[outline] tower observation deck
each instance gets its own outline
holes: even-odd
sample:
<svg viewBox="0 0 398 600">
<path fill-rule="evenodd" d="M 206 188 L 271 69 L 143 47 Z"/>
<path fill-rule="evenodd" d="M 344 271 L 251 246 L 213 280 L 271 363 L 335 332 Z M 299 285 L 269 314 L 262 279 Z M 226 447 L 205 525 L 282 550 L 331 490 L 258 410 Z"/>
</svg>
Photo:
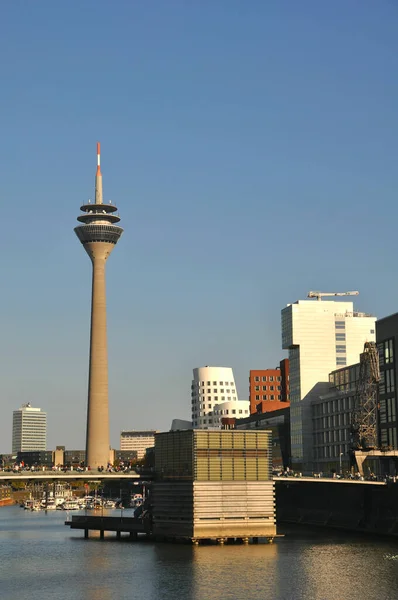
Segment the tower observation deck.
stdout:
<svg viewBox="0 0 398 600">
<path fill-rule="evenodd" d="M 115 224 L 120 221 L 116 206 L 110 203 L 104 205 L 103 198 L 102 177 L 100 165 L 100 144 L 97 143 L 97 171 L 95 181 L 95 202 L 82 205 L 80 209 L 83 214 L 79 215 L 77 219 L 82 224 L 73 229 L 83 245 L 92 262 L 92 292 L 90 350 L 87 417 L 86 452 L 86 465 L 91 467 L 106 466 L 109 461 L 110 452 L 108 390 L 108 367 L 107 350 L 105 265 L 106 261 L 123 232 L 122 228 Z"/>
</svg>

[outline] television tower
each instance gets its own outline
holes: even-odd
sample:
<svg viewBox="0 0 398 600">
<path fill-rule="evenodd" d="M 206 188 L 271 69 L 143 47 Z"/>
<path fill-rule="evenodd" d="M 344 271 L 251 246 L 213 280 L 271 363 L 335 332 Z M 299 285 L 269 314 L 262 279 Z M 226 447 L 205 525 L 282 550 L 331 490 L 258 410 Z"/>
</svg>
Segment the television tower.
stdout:
<svg viewBox="0 0 398 600">
<path fill-rule="evenodd" d="M 82 205 L 80 209 L 84 214 L 79 215 L 77 219 L 82 225 L 77 226 L 74 231 L 91 259 L 92 265 L 92 297 L 88 396 L 86 446 L 86 465 L 95 468 L 102 466 L 106 467 L 109 461 L 110 449 L 108 390 L 108 366 L 107 349 L 105 265 L 106 261 L 123 232 L 122 228 L 116 225 L 120 220 L 119 216 L 114 213 L 118 210 L 112 203 L 104 204 L 103 200 L 102 177 L 100 165 L 100 144 L 97 142 L 97 170 L 95 180 L 95 202 Z"/>
</svg>

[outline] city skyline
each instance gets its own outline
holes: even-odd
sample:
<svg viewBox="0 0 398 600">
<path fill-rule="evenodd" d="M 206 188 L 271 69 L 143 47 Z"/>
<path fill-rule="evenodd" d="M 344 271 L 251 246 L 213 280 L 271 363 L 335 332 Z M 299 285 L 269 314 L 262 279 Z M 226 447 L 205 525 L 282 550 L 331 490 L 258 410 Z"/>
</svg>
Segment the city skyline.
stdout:
<svg viewBox="0 0 398 600">
<path fill-rule="evenodd" d="M 0 100 L 2 129 L 0 198 L 13 210 L 13 225 L 6 226 L 3 237 L 3 283 L 2 410 L 8 417 L 0 425 L 1 453 L 11 448 L 11 419 L 14 408 L 29 401 L 47 409 L 48 447 L 62 444 L 74 449 L 84 447 L 89 319 L 89 263 L 71 234 L 77 202 L 85 203 L 92 194 L 90 170 L 93 141 L 102 140 L 107 187 L 115 204 L 123 203 L 123 223 L 129 228 L 107 280 L 116 291 L 108 298 L 111 444 L 116 448 L 121 429 L 168 429 L 171 415 L 189 419 L 189 380 L 193 365 L 224 364 L 233 367 L 239 396 L 247 399 L 249 370 L 275 367 L 286 355 L 280 344 L 280 309 L 312 290 L 360 290 L 355 308 L 381 317 L 397 312 L 394 251 L 388 252 L 395 237 L 396 196 L 397 82 L 396 6 L 371 2 L 325 5 L 312 1 L 271 6 L 255 0 L 248 7 L 234 2 L 202 3 L 198 6 L 120 3 L 117 11 L 103 0 L 96 2 L 96 10 L 73 0 L 66 6 L 43 1 L 32 10 L 11 3 L 3 8 L 4 33 L 0 47 L 7 59 L 1 68 L 4 93 Z"/>
</svg>

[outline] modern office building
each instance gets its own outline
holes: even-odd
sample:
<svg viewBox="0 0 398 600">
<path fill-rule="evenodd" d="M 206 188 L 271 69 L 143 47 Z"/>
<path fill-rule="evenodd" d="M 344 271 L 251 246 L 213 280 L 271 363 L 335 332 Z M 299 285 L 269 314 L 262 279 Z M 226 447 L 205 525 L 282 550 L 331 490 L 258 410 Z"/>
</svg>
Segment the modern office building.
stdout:
<svg viewBox="0 0 398 600">
<path fill-rule="evenodd" d="M 216 405 L 226 402 L 238 402 L 238 397 L 233 372 L 231 368 L 227 367 L 218 367 L 207 366 L 193 369 L 193 378 L 191 388 L 192 420 L 193 428 L 204 429 L 212 428 L 215 426 L 213 422 L 213 410 Z"/>
<path fill-rule="evenodd" d="M 47 413 L 38 408 L 32 407 L 30 403 L 23 404 L 21 408 L 13 412 L 12 452 L 13 455 L 19 452 L 36 451 L 46 451 Z"/>
<path fill-rule="evenodd" d="M 98 142 L 97 147 L 97 171 L 95 181 L 95 201 L 83 205 L 79 208 L 83 213 L 76 219 L 82 224 L 75 228 L 76 234 L 90 258 L 92 265 L 92 289 L 90 349 L 88 395 L 86 446 L 86 464 L 92 467 L 107 466 L 110 455 L 109 412 L 108 401 L 108 369 L 107 346 L 105 265 L 108 258 L 123 232 L 122 228 L 115 224 L 120 221 L 116 206 L 110 203 L 105 204 L 103 199 L 102 176 L 100 166 L 100 146 Z"/>
<path fill-rule="evenodd" d="M 158 432 L 155 430 L 148 430 L 140 431 L 131 430 L 127 431 L 122 431 L 120 437 L 120 447 L 121 451 L 137 451 L 137 459 L 140 460 L 145 456 L 146 449 L 154 446 L 155 442 L 155 434 Z"/>
<path fill-rule="evenodd" d="M 267 412 L 278 408 L 277 402 L 289 402 L 289 360 L 285 359 L 280 362 L 280 366 L 275 369 L 251 370 L 249 377 L 249 390 L 250 414 Z"/>
<path fill-rule="evenodd" d="M 358 363 L 359 357 L 363 350 L 365 341 L 375 341 L 375 316 L 355 311 L 352 302 L 301 300 L 282 309 L 282 347 L 289 351 L 291 419 L 291 446 L 293 467 L 304 471 L 313 469 L 312 443 L 313 439 L 311 409 L 311 402 L 329 391 L 329 373 L 338 368 Z"/>
<path fill-rule="evenodd" d="M 379 429 L 380 443 L 381 447 L 395 450 L 398 449 L 398 424 L 397 419 L 398 409 L 397 376 L 398 370 L 397 359 L 398 337 L 398 312 L 377 321 L 376 326 L 376 338 L 379 355 L 380 369 L 379 398 Z"/>
</svg>

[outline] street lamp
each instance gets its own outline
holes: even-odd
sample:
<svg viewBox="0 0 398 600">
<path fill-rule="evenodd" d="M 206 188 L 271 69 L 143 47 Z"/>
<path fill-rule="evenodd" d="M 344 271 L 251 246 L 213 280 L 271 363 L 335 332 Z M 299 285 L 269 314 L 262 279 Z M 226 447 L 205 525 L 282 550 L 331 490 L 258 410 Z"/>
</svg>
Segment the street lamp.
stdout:
<svg viewBox="0 0 398 600">
<path fill-rule="evenodd" d="M 342 475 L 342 459 L 343 453 L 340 453 L 340 475 Z"/>
</svg>

